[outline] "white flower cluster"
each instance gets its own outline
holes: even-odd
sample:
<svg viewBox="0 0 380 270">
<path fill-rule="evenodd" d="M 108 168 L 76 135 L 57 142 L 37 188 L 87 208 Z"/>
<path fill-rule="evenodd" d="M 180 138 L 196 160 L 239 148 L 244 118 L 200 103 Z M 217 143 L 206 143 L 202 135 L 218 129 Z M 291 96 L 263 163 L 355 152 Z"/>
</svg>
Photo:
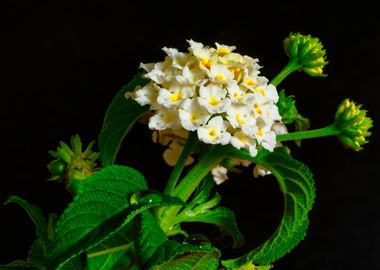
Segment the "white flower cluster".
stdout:
<svg viewBox="0 0 380 270">
<path fill-rule="evenodd" d="M 149 128 L 160 132 L 168 129 L 180 132 L 186 131 L 196 131 L 200 141 L 209 144 L 231 144 L 238 149 L 248 149 L 251 155 L 255 156 L 259 145 L 271 151 L 276 145 L 276 135 L 272 127 L 277 122 L 281 121 L 277 106 L 278 94 L 275 86 L 268 84 L 268 79 L 260 75 L 258 60 L 233 52 L 236 46 L 227 46 L 216 43 L 216 48 L 207 47 L 200 43 L 189 40 L 189 53 L 183 53 L 173 48 L 162 48 L 167 55 L 163 62 L 144 64 L 140 65 L 146 72 L 145 77 L 150 79 L 150 83 L 139 89 L 135 90 L 132 96 L 141 106 L 149 105 L 154 114 L 149 120 Z"/>
</svg>

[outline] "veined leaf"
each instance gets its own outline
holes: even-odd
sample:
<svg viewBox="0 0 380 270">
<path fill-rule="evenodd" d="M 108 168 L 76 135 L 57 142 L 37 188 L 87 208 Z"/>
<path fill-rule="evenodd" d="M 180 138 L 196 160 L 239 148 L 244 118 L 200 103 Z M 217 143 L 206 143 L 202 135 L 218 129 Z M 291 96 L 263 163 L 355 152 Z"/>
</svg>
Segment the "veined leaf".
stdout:
<svg viewBox="0 0 380 270">
<path fill-rule="evenodd" d="M 127 99 L 124 95 L 128 92 L 132 92 L 137 86 L 144 86 L 149 82 L 139 74 L 134 77 L 130 82 L 119 91 L 107 109 L 102 129 L 99 135 L 99 139 L 100 157 L 103 167 L 109 166 L 114 163 L 117 153 L 124 138 L 129 131 L 142 114 L 148 110 L 149 106 L 141 106 L 131 98 Z"/>
<path fill-rule="evenodd" d="M 139 259 L 143 269 L 148 269 L 185 270 L 196 269 L 201 270 L 206 269 L 213 270 L 217 269 L 220 256 L 220 252 L 216 249 L 206 245 L 199 247 L 186 244 L 182 244 L 171 240 L 168 240 L 158 223 L 151 213 L 147 211 L 141 213 L 136 221 L 137 231 L 135 243 L 136 250 L 139 255 Z"/>
<path fill-rule="evenodd" d="M 180 216 L 180 222 L 200 222 L 204 223 L 213 224 L 217 226 L 220 230 L 222 234 L 227 235 L 232 237 L 234 242 L 233 247 L 234 248 L 241 246 L 244 242 L 244 238 L 240 231 L 236 222 L 234 212 L 224 207 L 219 207 L 214 209 L 208 210 L 204 212 L 193 214 L 191 210 L 189 211 L 185 211 L 183 215 Z M 188 212 L 188 214 L 185 213 Z"/>
<path fill-rule="evenodd" d="M 10 196 L 4 204 L 5 205 L 10 203 L 14 203 L 17 204 L 23 208 L 27 213 L 33 222 L 35 224 L 37 237 L 42 240 L 47 241 L 48 237 L 47 228 L 47 223 L 46 219 L 42 213 L 40 208 L 35 205 L 30 203 L 23 199 L 17 196 Z"/>
<path fill-rule="evenodd" d="M 220 252 L 215 248 L 209 246 L 197 247 L 186 245 L 181 244 L 174 241 L 168 240 L 159 248 L 153 256 L 153 258 L 160 258 L 160 260 L 152 261 L 151 266 L 146 269 L 159 270 L 214 270 L 218 269 L 220 256 Z"/>
<path fill-rule="evenodd" d="M 134 251 L 133 240 L 131 237 L 127 237 L 131 234 L 133 228 L 129 224 L 96 246 L 87 251 L 88 265 L 88 270 L 103 270 L 112 269 L 113 266 L 118 263 L 120 259 L 124 256 L 128 256 L 130 258 L 134 256 Z"/>
<path fill-rule="evenodd" d="M 315 190 L 311 172 L 306 166 L 290 157 L 285 148 L 277 148 L 274 152 L 262 151 L 254 159 L 246 151 L 235 150 L 231 148 L 231 156 L 237 157 L 252 161 L 270 170 L 277 179 L 281 190 L 284 195 L 284 211 L 281 222 L 275 233 L 265 242 L 262 245 L 240 258 L 222 261 L 222 264 L 228 268 L 238 268 L 251 262 L 260 265 L 268 265 L 283 256 L 295 247 L 305 236 L 308 225 L 308 214 L 312 207 L 315 197 Z"/>
</svg>

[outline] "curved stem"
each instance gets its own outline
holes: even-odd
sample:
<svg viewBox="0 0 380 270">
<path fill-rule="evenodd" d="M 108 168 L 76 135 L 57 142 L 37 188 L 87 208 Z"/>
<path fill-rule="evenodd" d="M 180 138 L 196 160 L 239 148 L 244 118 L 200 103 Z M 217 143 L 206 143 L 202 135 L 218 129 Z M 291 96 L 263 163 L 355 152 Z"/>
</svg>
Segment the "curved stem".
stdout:
<svg viewBox="0 0 380 270">
<path fill-rule="evenodd" d="M 290 60 L 288 64 L 280 71 L 280 73 L 275 76 L 270 83 L 271 84 L 275 85 L 273 86 L 278 86 L 286 77 L 295 71 L 299 68 L 298 62 L 294 60 Z"/>
<path fill-rule="evenodd" d="M 173 191 L 183 170 L 185 166 L 186 161 L 197 143 L 197 136 L 195 132 L 191 132 L 187 141 L 174 168 L 172 171 L 167 184 L 164 191 L 164 194 L 171 194 Z"/>
<path fill-rule="evenodd" d="M 278 142 L 288 141 L 293 140 L 299 140 L 311 138 L 315 138 L 329 136 L 336 136 L 340 134 L 340 130 L 336 128 L 334 124 L 333 124 L 323 128 L 311 130 L 295 132 L 293 132 L 285 134 L 277 135 L 276 140 Z"/>
</svg>

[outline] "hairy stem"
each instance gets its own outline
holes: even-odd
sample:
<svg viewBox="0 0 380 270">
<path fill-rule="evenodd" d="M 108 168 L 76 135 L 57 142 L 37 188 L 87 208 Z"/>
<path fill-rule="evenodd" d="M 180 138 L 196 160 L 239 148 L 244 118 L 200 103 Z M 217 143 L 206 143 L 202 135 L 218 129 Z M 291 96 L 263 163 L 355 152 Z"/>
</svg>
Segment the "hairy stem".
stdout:
<svg viewBox="0 0 380 270">
<path fill-rule="evenodd" d="M 329 136 L 336 136 L 340 134 L 340 130 L 336 128 L 334 124 L 330 125 L 323 128 L 311 130 L 295 132 L 293 132 L 285 134 L 277 135 L 276 140 L 278 142 L 288 141 L 293 140 L 300 140 L 305 139 L 322 137 Z"/>
<path fill-rule="evenodd" d="M 288 64 L 275 76 L 270 83 L 274 85 L 274 86 L 278 86 L 286 77 L 295 71 L 299 68 L 298 62 L 294 60 L 290 60 Z"/>
</svg>

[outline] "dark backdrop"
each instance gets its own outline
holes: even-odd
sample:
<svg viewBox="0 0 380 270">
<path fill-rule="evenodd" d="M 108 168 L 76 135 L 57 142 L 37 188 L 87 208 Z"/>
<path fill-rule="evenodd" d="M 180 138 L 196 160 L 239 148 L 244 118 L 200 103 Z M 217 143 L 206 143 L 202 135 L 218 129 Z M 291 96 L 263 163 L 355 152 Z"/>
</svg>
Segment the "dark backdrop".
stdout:
<svg viewBox="0 0 380 270">
<path fill-rule="evenodd" d="M 281 41 L 291 31 L 314 35 L 320 38 L 325 45 L 330 63 L 326 69 L 328 78 L 312 78 L 300 73 L 291 75 L 282 85 L 288 93 L 296 95 L 298 107 L 303 114 L 311 119 L 313 129 L 331 123 L 337 106 L 343 98 L 349 97 L 363 104 L 375 121 L 371 142 L 359 153 L 346 150 L 334 139 L 328 138 L 304 142 L 300 150 L 290 143 L 294 157 L 308 165 L 314 174 L 317 188 L 317 199 L 310 215 L 311 223 L 307 237 L 295 250 L 276 263 L 277 269 L 380 269 L 378 257 L 380 237 L 378 156 L 379 142 L 376 126 L 379 122 L 380 58 L 380 20 L 375 8 L 362 2 L 349 5 L 344 2 L 331 2 L 327 5 L 316 1 L 305 3 L 264 4 L 258 1 L 250 1 L 250 5 L 234 1 L 223 3 L 168 2 L 162 1 L 153 4 L 143 1 L 133 4 L 127 1 L 122 4 L 111 1 L 77 1 L 69 5 L 67 1 L 13 1 L 0 2 L 1 64 L 1 158 L 0 199 L 2 203 L 10 194 L 16 194 L 40 206 L 44 213 L 61 212 L 70 200 L 69 194 L 57 183 L 46 181 L 48 174 L 46 165 L 50 160 L 47 150 L 55 149 L 59 140 L 67 141 L 72 134 L 80 133 L 85 143 L 95 139 L 101 127 L 103 114 L 114 95 L 138 70 L 139 62 L 160 61 L 164 55 L 160 48 L 166 46 L 187 50 L 186 38 L 212 45 L 214 41 L 237 46 L 237 51 L 260 59 L 263 74 L 271 79 L 286 63 L 287 59 L 282 49 Z M 241 175 L 231 175 L 230 181 L 216 189 L 223 195 L 222 204 L 236 210 L 238 222 L 247 239 L 247 244 L 241 249 L 226 254 L 236 255 L 259 244 L 274 231 L 281 213 L 281 195 L 273 178 L 253 179 L 249 171 Z M 145 172 L 152 187 L 160 189 L 169 171 L 161 158 L 161 149 L 151 143 L 149 130 L 138 125 L 128 137 L 118 160 Z M 22 210 L 14 205 L 0 206 L 1 228 L 0 233 L 1 245 L 0 262 L 4 263 L 17 258 L 24 258 L 34 237 L 34 227 Z"/>
</svg>

